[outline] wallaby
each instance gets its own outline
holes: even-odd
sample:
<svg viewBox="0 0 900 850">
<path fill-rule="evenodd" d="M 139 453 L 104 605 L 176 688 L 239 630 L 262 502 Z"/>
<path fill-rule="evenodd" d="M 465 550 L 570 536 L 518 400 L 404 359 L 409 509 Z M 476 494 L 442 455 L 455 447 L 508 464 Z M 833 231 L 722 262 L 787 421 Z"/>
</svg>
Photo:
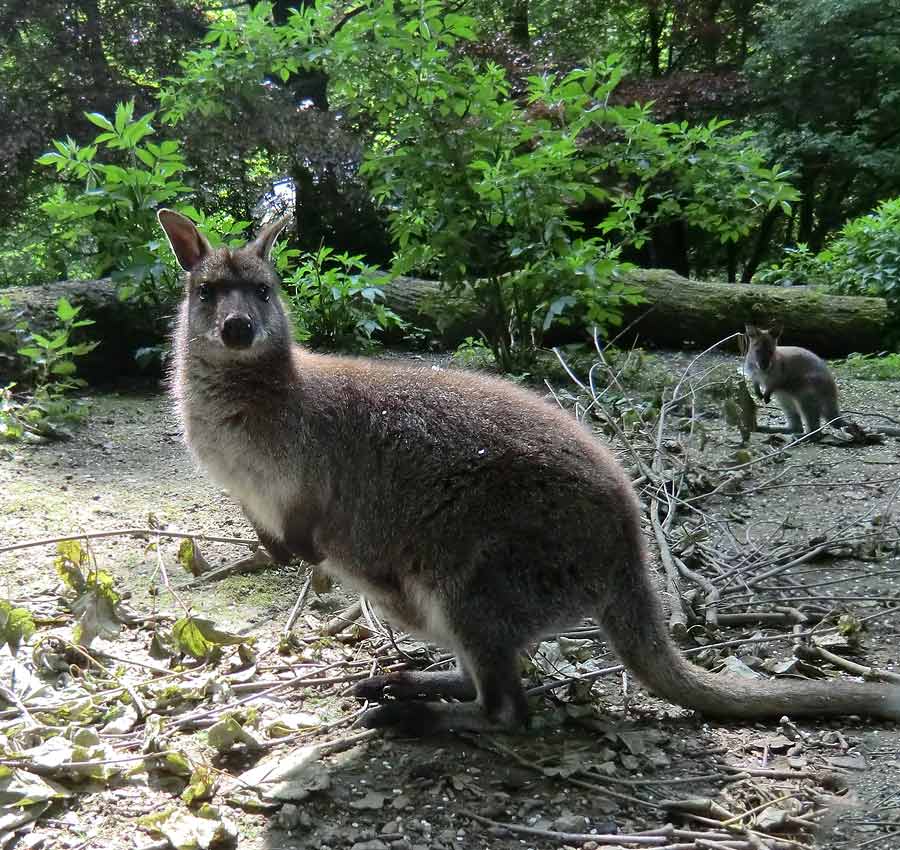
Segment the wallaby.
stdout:
<svg viewBox="0 0 900 850">
<path fill-rule="evenodd" d="M 449 729 L 509 729 L 525 722 L 527 706 L 516 655 L 534 639 L 594 616 L 625 663 L 658 695 L 713 717 L 732 718 L 856 714 L 900 719 L 900 688 L 875 683 L 758 681 L 709 673 L 686 662 L 670 638 L 647 564 L 638 501 L 630 480 L 611 453 L 569 414 L 519 387 L 487 376 L 310 353 L 293 343 L 290 323 L 279 297 L 279 280 L 267 257 L 284 222 L 269 223 L 252 242 L 238 249 L 212 248 L 187 217 L 164 209 L 158 215 L 181 267 L 188 272 L 175 335 L 172 388 L 188 446 L 213 479 L 239 501 L 264 545 L 279 559 L 302 557 L 363 594 L 400 627 L 455 651 L 459 668 L 452 672 L 399 672 L 367 679 L 356 688 L 356 697 L 381 703 L 364 714 L 365 725 L 423 734 Z"/>
<path fill-rule="evenodd" d="M 824 416 L 825 421 L 840 427 L 847 425 L 839 414 L 836 383 L 825 361 L 809 350 L 799 347 L 778 345 L 780 331 L 776 329 L 764 329 L 748 323 L 745 327 L 748 344 L 744 365 L 744 373 L 751 382 L 757 397 L 768 403 L 773 396 L 785 415 L 787 430 L 791 433 L 803 433 L 805 423 L 806 433 L 817 432 Z"/>
</svg>

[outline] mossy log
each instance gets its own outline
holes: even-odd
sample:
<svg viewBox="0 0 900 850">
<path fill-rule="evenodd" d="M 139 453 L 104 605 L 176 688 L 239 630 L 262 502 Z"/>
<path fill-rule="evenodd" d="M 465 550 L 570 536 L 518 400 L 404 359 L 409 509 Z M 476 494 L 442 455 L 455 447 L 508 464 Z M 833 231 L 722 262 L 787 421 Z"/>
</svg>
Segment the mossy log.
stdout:
<svg viewBox="0 0 900 850">
<path fill-rule="evenodd" d="M 852 352 L 871 352 L 883 349 L 890 316 L 884 299 L 828 295 L 812 287 L 789 288 L 694 281 L 665 270 L 636 270 L 630 273 L 631 280 L 644 288 L 645 303 L 626 309 L 620 342 L 672 348 L 705 348 L 752 321 L 759 324 L 779 322 L 784 330 L 784 342 L 807 347 L 826 357 L 842 356 Z M 96 324 L 82 331 L 82 338 L 100 339 L 103 343 L 79 363 L 79 373 L 94 383 L 139 373 L 140 369 L 133 355 L 138 348 L 164 344 L 176 309 L 175 301 L 152 307 L 118 299 L 113 282 L 105 279 L 93 281 L 72 281 L 0 290 L 12 302 L 11 314 L 21 314 L 35 330 L 47 330 L 56 324 L 54 309 L 60 296 L 82 307 L 82 317 L 93 319 Z M 438 330 L 442 343 L 452 348 L 467 336 L 478 336 L 483 316 L 467 293 L 453 295 L 452 310 L 446 309 L 450 299 L 437 282 L 415 278 L 397 278 L 383 286 L 388 306 L 415 326 Z M 18 378 L 16 357 L 0 332 L 0 383 Z M 572 327 L 557 333 L 555 341 L 587 337 L 585 328 Z M 9 316 L 0 318 L 0 331 L 7 324 Z"/>
<path fill-rule="evenodd" d="M 666 269 L 637 269 L 629 273 L 629 281 L 642 287 L 645 300 L 642 304 L 625 308 L 619 343 L 671 348 L 704 349 L 743 327 L 748 322 L 764 325 L 777 322 L 783 327 L 783 342 L 809 348 L 824 357 L 839 357 L 854 352 L 870 353 L 884 349 L 890 316 L 886 300 L 878 298 L 829 295 L 813 287 L 785 287 L 707 282 L 688 279 Z M 443 297 L 438 282 L 402 277 L 384 286 L 387 303 L 400 315 L 419 324 L 434 325 L 427 315 Z M 445 345 L 455 345 L 466 336 L 477 336 L 482 317 L 473 303 L 461 295 L 454 298 L 454 321 L 441 331 Z M 565 340 L 583 337 L 587 331 L 582 326 L 556 331 L 556 339 Z M 612 328 L 608 336 L 614 339 L 621 331 Z"/>
</svg>

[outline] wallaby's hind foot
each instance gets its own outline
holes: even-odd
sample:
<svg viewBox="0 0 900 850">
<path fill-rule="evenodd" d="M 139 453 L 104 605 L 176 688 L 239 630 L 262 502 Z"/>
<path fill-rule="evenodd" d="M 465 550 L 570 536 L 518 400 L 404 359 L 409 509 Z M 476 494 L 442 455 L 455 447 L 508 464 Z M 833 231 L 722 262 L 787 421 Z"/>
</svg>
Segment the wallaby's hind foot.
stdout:
<svg viewBox="0 0 900 850">
<path fill-rule="evenodd" d="M 452 730 L 485 731 L 508 731 L 524 726 L 528 713 L 527 701 L 518 670 L 515 653 L 508 649 L 486 660 L 477 656 L 466 656 L 465 668 L 472 671 L 471 677 L 464 671 L 395 674 L 362 681 L 354 690 L 354 695 L 377 701 L 391 695 L 397 698 L 366 711 L 361 722 L 369 728 L 391 728 L 402 734 L 419 736 Z M 466 700 L 462 702 L 444 703 L 416 700 L 416 696 L 429 690 L 436 695 Z M 398 693 L 394 693 L 394 686 L 399 683 Z"/>
<path fill-rule="evenodd" d="M 354 686 L 352 693 L 354 697 L 372 702 L 383 702 L 387 700 L 416 700 L 446 698 L 464 701 L 474 701 L 477 695 L 475 687 L 470 678 L 460 671 L 428 672 L 401 671 L 373 677 L 361 681 Z"/>
<path fill-rule="evenodd" d="M 438 733 L 451 731 L 502 732 L 514 731 L 524 727 L 527 718 L 525 713 L 518 715 L 490 717 L 479 704 L 471 702 L 461 703 L 442 703 L 418 701 L 396 701 L 379 705 L 365 712 L 360 723 L 367 728 L 384 728 L 401 735 L 413 737 L 425 737 Z"/>
</svg>

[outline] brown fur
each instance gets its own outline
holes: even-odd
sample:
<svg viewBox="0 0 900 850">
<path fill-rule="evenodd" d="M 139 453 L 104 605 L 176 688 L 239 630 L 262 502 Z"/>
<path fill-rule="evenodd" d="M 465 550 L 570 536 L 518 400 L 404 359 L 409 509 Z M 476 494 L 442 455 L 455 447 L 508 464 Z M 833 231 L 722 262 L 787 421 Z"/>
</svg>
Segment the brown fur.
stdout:
<svg viewBox="0 0 900 850">
<path fill-rule="evenodd" d="M 283 556 L 300 555 L 366 595 L 398 625 L 453 649 L 461 663 L 458 673 L 406 673 L 367 680 L 356 689 L 359 697 L 384 703 L 366 713 L 366 723 L 424 733 L 447 728 L 485 729 L 515 726 L 525 720 L 526 704 L 516 665 L 517 653 L 541 635 L 594 615 L 627 665 L 659 695 L 712 716 L 739 718 L 790 715 L 862 714 L 900 717 L 900 689 L 870 683 L 773 681 L 754 682 L 710 674 L 687 663 L 671 642 L 647 568 L 638 502 L 629 479 L 610 452 L 568 414 L 501 380 L 465 373 L 314 354 L 292 344 L 287 317 L 276 295 L 261 301 L 259 285 L 273 286 L 274 272 L 265 260 L 279 226 L 267 227 L 254 243 L 238 251 L 204 249 L 188 221 L 167 212 L 160 217 L 180 261 L 191 270 L 175 336 L 174 393 L 188 445 L 210 474 L 240 501 L 264 542 Z M 236 317 L 253 325 L 253 343 L 237 350 L 222 343 L 222 329 Z M 462 704 L 417 700 L 439 695 L 471 701 Z M 207 284 L 206 302 L 199 300 L 199 284 Z"/>
<path fill-rule="evenodd" d="M 824 416 L 825 422 L 841 427 L 845 424 L 839 413 L 836 384 L 826 362 L 810 351 L 799 347 L 778 345 L 780 331 L 759 328 L 748 324 L 745 329 L 748 345 L 744 366 L 745 375 L 751 380 L 756 395 L 767 404 L 773 396 L 784 412 L 787 430 L 793 433 L 803 433 L 805 423 L 806 433 L 817 432 Z"/>
</svg>

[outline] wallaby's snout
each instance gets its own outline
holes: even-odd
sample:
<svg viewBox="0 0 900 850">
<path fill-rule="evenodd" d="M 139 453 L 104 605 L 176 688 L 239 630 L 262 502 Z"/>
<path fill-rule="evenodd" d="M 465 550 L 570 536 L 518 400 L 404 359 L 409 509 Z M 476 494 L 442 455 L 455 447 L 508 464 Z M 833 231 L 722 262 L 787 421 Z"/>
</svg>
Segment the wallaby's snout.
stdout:
<svg viewBox="0 0 900 850">
<path fill-rule="evenodd" d="M 254 327 L 252 319 L 248 314 L 239 312 L 232 312 L 227 315 L 222 324 L 221 333 L 221 339 L 228 348 L 243 349 L 250 347 L 254 338 Z"/>
</svg>

